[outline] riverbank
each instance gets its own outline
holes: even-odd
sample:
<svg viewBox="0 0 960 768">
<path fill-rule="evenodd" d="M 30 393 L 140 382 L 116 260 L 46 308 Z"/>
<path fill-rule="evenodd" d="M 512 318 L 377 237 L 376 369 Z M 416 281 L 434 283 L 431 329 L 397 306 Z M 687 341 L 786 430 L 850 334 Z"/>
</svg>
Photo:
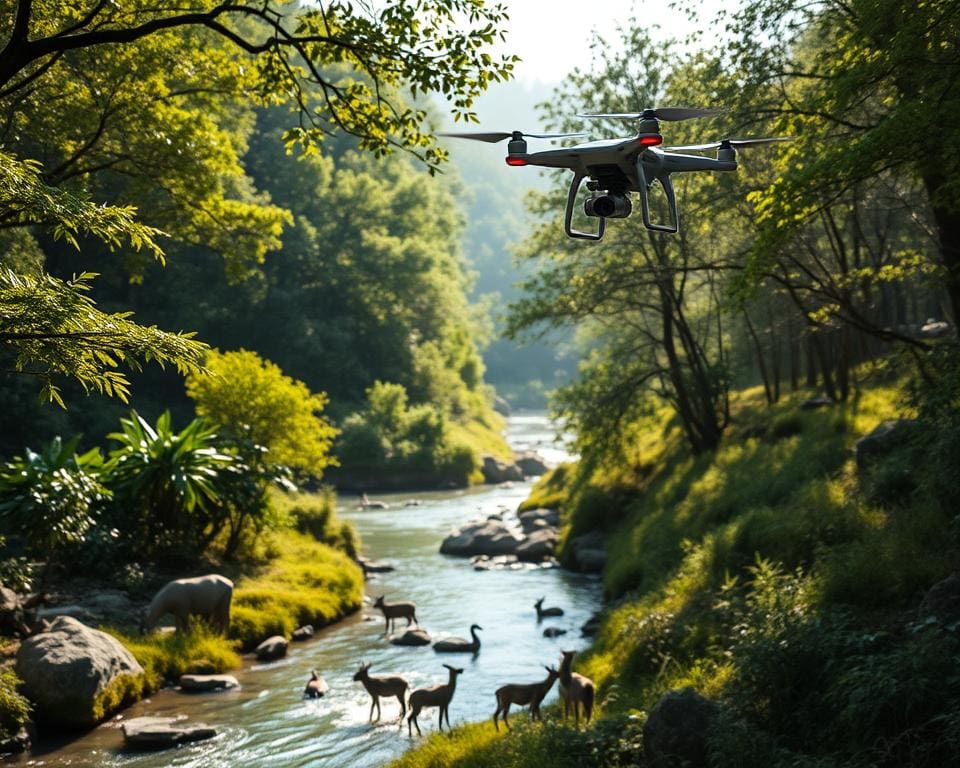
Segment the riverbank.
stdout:
<svg viewBox="0 0 960 768">
<path fill-rule="evenodd" d="M 430 739 L 394 763 L 393 768 L 497 765 L 501 768 L 646 765 L 650 756 L 642 735 L 664 693 L 688 687 L 698 692 L 709 722 L 697 732 L 679 730 L 678 743 L 693 745 L 692 765 L 714 765 L 931 766 L 947 763 L 960 741 L 960 686 L 950 671 L 960 649 L 956 603 L 960 581 L 949 576 L 960 562 L 944 447 L 955 444 L 956 415 L 931 419 L 918 439 L 899 437 L 881 449 L 855 450 L 858 442 L 886 420 L 915 416 L 896 381 L 865 384 L 851 403 L 806 407 L 811 393 L 800 393 L 768 408 L 757 390 L 739 393 L 733 404 L 733 423 L 715 454 L 690 456 L 680 431 L 667 412 L 628 426 L 607 462 L 583 463 L 544 480 L 535 492 L 536 505 L 559 503 L 566 529 L 562 542 L 591 531 L 602 531 L 611 550 L 603 586 L 609 602 L 597 640 L 574 666 L 597 683 L 598 720 L 582 732 L 556 723 L 557 710 L 547 713 L 547 727 L 521 727 L 496 734 L 490 722 L 470 724 Z M 705 724 L 686 711 L 677 719 Z"/>
</svg>

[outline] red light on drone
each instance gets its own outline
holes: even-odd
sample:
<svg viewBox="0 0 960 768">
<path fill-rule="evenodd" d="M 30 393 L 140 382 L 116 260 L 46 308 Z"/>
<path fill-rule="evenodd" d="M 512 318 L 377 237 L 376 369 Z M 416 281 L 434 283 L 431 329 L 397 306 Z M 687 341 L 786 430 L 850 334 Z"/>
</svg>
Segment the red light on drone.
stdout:
<svg viewBox="0 0 960 768">
<path fill-rule="evenodd" d="M 526 158 L 515 156 L 507 156 L 505 159 L 507 165 L 516 167 L 529 165 Z"/>
<path fill-rule="evenodd" d="M 663 140 L 663 136 L 656 134 L 658 135 L 649 135 L 641 136 L 639 140 L 642 146 L 654 146 L 662 144 Z"/>
</svg>

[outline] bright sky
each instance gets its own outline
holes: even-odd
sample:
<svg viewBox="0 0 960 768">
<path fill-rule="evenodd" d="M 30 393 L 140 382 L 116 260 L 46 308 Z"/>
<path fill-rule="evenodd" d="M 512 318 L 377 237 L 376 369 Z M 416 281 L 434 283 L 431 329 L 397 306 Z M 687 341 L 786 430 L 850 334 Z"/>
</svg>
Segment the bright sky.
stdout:
<svg viewBox="0 0 960 768">
<path fill-rule="evenodd" d="M 517 80 L 528 82 L 557 83 L 575 66 L 587 67 L 591 57 L 589 47 L 591 32 L 595 30 L 612 42 L 618 38 L 617 27 L 633 16 L 658 29 L 651 29 L 651 37 L 682 39 L 700 27 L 710 27 L 707 22 L 695 23 L 690 21 L 684 12 L 671 7 L 672 0 L 523 0 L 500 0 L 509 8 L 508 39 L 502 50 L 520 55 L 523 59 L 516 68 Z M 702 19 L 712 19 L 718 9 L 732 5 L 728 0 L 701 0 L 696 4 Z"/>
</svg>

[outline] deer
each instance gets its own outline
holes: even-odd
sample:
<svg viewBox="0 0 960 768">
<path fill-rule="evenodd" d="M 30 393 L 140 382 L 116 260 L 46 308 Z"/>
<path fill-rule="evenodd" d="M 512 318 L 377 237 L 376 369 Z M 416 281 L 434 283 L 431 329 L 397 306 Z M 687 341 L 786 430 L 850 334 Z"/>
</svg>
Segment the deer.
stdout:
<svg viewBox="0 0 960 768">
<path fill-rule="evenodd" d="M 537 612 L 537 617 L 538 621 L 548 617 L 557 617 L 565 615 L 563 609 L 556 607 L 543 608 L 542 605 L 545 598 L 541 597 L 535 602 L 534 606 Z"/>
<path fill-rule="evenodd" d="M 386 621 L 385 634 L 389 633 L 391 624 L 395 627 L 395 622 L 397 618 L 406 618 L 408 628 L 412 622 L 420 626 L 415 614 L 416 606 L 413 602 L 406 602 L 386 603 L 383 595 L 375 599 L 374 607 L 379 608 L 383 613 Z"/>
<path fill-rule="evenodd" d="M 595 686 L 592 680 L 572 671 L 572 661 L 576 651 L 562 651 L 562 660 L 559 672 L 559 685 L 560 695 L 564 703 L 564 720 L 567 716 L 572 705 L 576 726 L 579 727 L 579 709 L 582 704 L 586 722 L 589 723 L 591 717 L 595 695 Z"/>
<path fill-rule="evenodd" d="M 429 688 L 417 689 L 410 694 L 409 701 L 411 712 L 407 719 L 408 725 L 408 734 L 412 739 L 412 731 L 411 724 L 417 728 L 418 735 L 422 735 L 417 720 L 420 711 L 426 707 L 439 707 L 439 730 L 442 731 L 444 716 L 450 729 L 449 712 L 449 705 L 455 690 L 457 676 L 463 673 L 464 669 L 445 664 L 443 665 L 449 672 L 449 679 L 445 685 L 436 685 Z"/>
<path fill-rule="evenodd" d="M 369 675 L 370 664 L 361 662 L 359 669 L 353 677 L 353 681 L 360 681 L 372 698 L 370 713 L 368 720 L 373 722 L 373 711 L 376 706 L 378 721 L 381 715 L 379 697 L 396 697 L 401 707 L 400 716 L 401 722 L 406 712 L 406 706 L 405 701 L 408 684 L 406 680 L 399 676 L 373 676 Z"/>
<path fill-rule="evenodd" d="M 509 684 L 499 687 L 496 692 L 497 708 L 493 716 L 495 728 L 499 732 L 498 716 L 502 715 L 503 721 L 509 731 L 508 713 L 511 703 L 521 706 L 530 705 L 529 714 L 531 720 L 542 720 L 539 707 L 542 701 L 560 674 L 557 668 L 544 666 L 548 673 L 546 679 L 536 683 L 528 684 Z"/>
</svg>

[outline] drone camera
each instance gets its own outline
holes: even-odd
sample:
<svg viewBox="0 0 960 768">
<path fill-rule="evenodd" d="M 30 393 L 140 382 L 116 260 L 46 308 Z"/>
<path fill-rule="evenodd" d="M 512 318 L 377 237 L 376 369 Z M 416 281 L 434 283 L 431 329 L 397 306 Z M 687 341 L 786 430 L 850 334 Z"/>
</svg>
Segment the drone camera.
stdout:
<svg viewBox="0 0 960 768">
<path fill-rule="evenodd" d="M 595 194 L 586 200 L 584 204 L 584 211 L 587 216 L 606 218 L 627 218 L 633 209 L 629 198 L 626 194 L 614 193 L 606 193 L 604 194 Z"/>
</svg>

